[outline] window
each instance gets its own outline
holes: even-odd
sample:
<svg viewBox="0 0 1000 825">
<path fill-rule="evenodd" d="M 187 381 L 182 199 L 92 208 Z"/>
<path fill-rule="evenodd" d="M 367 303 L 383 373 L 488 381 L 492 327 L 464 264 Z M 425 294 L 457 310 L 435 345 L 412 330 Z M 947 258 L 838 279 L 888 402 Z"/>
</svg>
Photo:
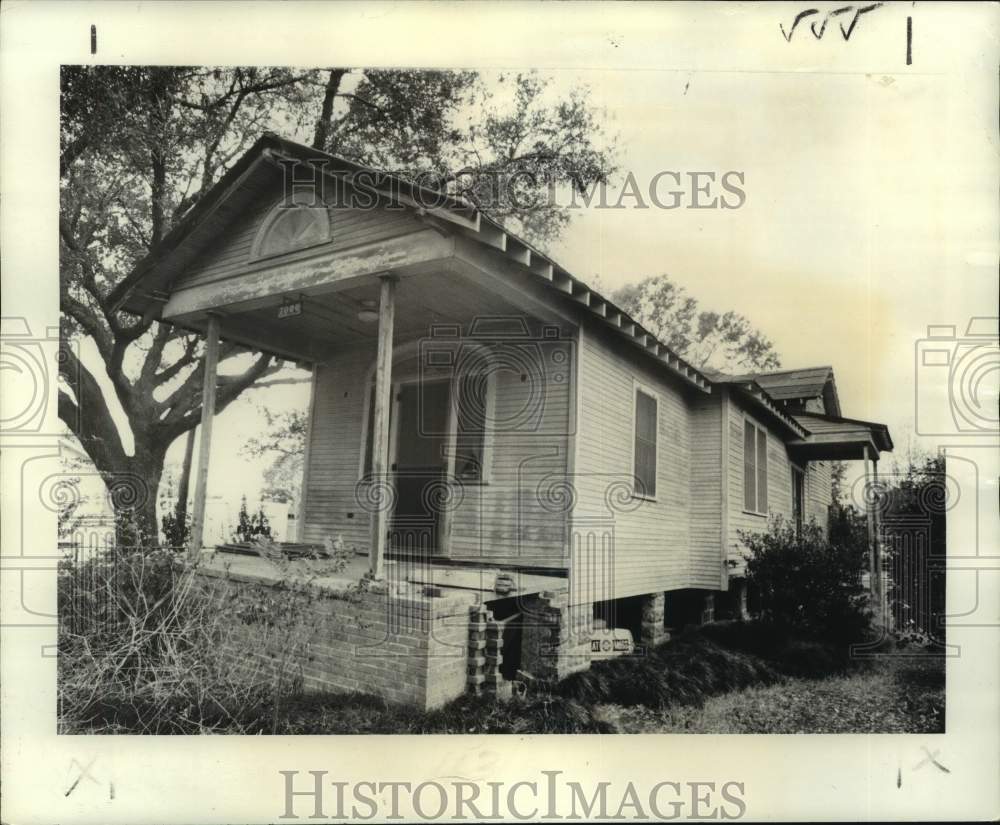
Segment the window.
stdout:
<svg viewBox="0 0 1000 825">
<path fill-rule="evenodd" d="M 767 444 L 765 431 L 749 420 L 744 420 L 744 510 L 766 516 L 768 510 L 767 493 Z"/>
<path fill-rule="evenodd" d="M 490 375 L 483 371 L 456 376 L 455 385 L 457 394 L 456 418 L 455 477 L 462 481 L 485 481 L 487 423 L 491 418 L 490 409 L 492 398 Z"/>
<path fill-rule="evenodd" d="M 311 198 L 307 201 L 300 197 L 293 197 L 291 201 L 283 201 L 274 207 L 261 226 L 254 241 L 251 255 L 252 259 L 269 257 L 324 243 L 330 240 L 330 225 L 329 216 L 325 205 L 312 206 Z"/>
<path fill-rule="evenodd" d="M 636 389 L 635 396 L 634 441 L 634 494 L 641 497 L 654 498 L 656 494 L 657 468 L 657 401 L 654 396 L 640 389 Z"/>
</svg>

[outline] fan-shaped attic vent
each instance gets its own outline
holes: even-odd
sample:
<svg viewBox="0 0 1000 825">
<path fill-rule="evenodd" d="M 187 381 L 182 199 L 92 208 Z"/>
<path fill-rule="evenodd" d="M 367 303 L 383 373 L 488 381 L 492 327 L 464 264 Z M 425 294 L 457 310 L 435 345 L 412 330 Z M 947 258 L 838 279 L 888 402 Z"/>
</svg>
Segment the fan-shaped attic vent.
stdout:
<svg viewBox="0 0 1000 825">
<path fill-rule="evenodd" d="M 284 198 L 275 205 L 265 219 L 257 233 L 251 251 L 251 259 L 268 258 L 325 243 L 331 239 L 330 219 L 326 206 L 321 204 L 313 205 L 312 193 L 300 193 L 290 198 Z"/>
</svg>

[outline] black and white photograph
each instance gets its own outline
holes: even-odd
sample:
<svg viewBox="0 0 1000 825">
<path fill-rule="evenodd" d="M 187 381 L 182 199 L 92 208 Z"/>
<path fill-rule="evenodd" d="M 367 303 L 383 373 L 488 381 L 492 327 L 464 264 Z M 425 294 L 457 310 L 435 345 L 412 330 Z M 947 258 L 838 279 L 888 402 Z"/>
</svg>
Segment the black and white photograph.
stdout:
<svg viewBox="0 0 1000 825">
<path fill-rule="evenodd" d="M 719 819 L 989 820 L 997 815 L 1000 413 L 997 6 L 993 4 L 597 3 L 139 3 L 133 7 L 75 3 L 7 4 L 4 36 L 2 442 L 5 823 Z"/>
</svg>

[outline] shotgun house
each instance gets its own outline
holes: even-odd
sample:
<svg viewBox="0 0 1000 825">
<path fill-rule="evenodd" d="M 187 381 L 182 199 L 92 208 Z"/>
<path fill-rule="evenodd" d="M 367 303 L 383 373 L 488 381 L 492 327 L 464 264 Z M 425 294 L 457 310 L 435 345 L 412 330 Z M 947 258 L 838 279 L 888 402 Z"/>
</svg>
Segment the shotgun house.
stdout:
<svg viewBox="0 0 1000 825">
<path fill-rule="evenodd" d="M 602 295 L 468 204 L 266 133 L 129 276 L 121 307 L 206 335 L 205 392 L 195 496 L 192 555 L 198 573 L 242 587 L 274 585 L 276 565 L 234 548 L 202 548 L 202 529 L 219 339 L 312 367 L 312 396 L 298 537 L 286 554 L 338 549 L 341 565 L 315 580 L 331 590 L 369 583 L 319 622 L 298 663 L 305 685 L 326 689 L 362 689 L 429 708 L 470 688 L 502 691 L 515 676 L 554 680 L 589 665 L 592 657 L 660 642 L 692 603 L 696 618 L 711 616 L 714 597 L 738 593 L 742 570 L 738 531 L 766 529 L 769 514 L 826 524 L 831 460 L 862 459 L 872 466 L 892 446 L 885 426 L 842 417 L 831 367 L 728 376 L 694 367 Z M 280 575 L 295 575 L 291 557 Z"/>
</svg>

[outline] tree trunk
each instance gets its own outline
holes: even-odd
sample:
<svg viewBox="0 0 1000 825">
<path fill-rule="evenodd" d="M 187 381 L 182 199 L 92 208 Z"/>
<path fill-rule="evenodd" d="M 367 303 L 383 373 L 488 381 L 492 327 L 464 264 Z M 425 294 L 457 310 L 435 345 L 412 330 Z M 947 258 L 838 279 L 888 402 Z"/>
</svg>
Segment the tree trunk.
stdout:
<svg viewBox="0 0 1000 825">
<path fill-rule="evenodd" d="M 119 469 L 102 473 L 115 514 L 117 547 L 119 554 L 159 547 L 159 527 L 157 519 L 157 495 L 164 467 L 165 451 L 155 448 L 151 449 L 137 437 L 134 456 L 129 457 Z"/>
<path fill-rule="evenodd" d="M 313 148 L 323 151 L 328 149 L 327 145 L 332 119 L 334 103 L 342 80 L 347 71 L 346 69 L 331 69 L 326 86 L 320 115 L 317 121 L 312 144 Z"/>
</svg>

